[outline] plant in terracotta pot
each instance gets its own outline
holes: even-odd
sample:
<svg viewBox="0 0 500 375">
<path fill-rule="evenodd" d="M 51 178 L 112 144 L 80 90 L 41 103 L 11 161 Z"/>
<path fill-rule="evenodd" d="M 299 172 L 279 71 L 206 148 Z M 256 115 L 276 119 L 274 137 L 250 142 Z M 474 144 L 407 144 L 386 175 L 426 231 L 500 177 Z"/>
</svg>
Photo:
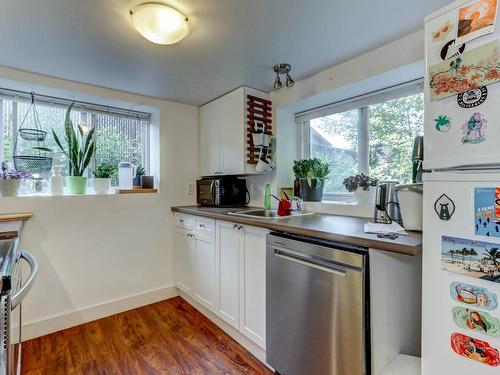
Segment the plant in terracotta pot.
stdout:
<svg viewBox="0 0 500 375">
<path fill-rule="evenodd" d="M 71 112 L 74 102 L 68 107 L 65 118 L 64 131 L 64 138 L 66 142 L 66 148 L 53 129 L 52 132 L 55 142 L 62 151 L 68 160 L 68 175 L 66 178 L 69 194 L 86 194 L 87 178 L 84 173 L 94 154 L 95 150 L 95 143 L 94 134 L 95 128 L 90 129 L 86 136 L 83 127 L 78 125 L 76 131 L 70 116 Z"/>
<path fill-rule="evenodd" d="M 296 177 L 300 182 L 300 192 L 301 198 L 305 201 L 321 201 L 323 196 L 324 182 L 325 178 L 330 174 L 330 166 L 328 163 L 324 162 L 317 158 L 306 159 L 294 161 L 293 171 Z"/>
<path fill-rule="evenodd" d="M 4 197 L 9 196 L 17 196 L 20 184 L 21 179 L 31 177 L 31 174 L 26 172 L 19 172 L 13 169 L 9 169 L 6 163 L 2 161 L 1 165 L 0 178 L 0 195 Z"/>
<path fill-rule="evenodd" d="M 141 177 L 145 175 L 145 168 L 142 166 L 138 166 L 140 167 L 137 167 L 135 176 L 133 180 L 133 187 L 136 188 L 140 188 L 141 186 Z"/>
<path fill-rule="evenodd" d="M 343 180 L 343 184 L 348 192 L 352 192 L 353 193 L 358 204 L 363 205 L 373 205 L 375 200 L 375 195 L 376 187 L 378 183 L 378 179 L 369 176 L 364 174 L 358 174 L 356 175 L 350 176 Z"/>
<path fill-rule="evenodd" d="M 93 182 L 94 190 L 96 194 L 108 194 L 111 187 L 111 178 L 115 175 L 117 171 L 117 167 L 109 163 L 102 163 L 91 173 L 94 175 Z"/>
</svg>

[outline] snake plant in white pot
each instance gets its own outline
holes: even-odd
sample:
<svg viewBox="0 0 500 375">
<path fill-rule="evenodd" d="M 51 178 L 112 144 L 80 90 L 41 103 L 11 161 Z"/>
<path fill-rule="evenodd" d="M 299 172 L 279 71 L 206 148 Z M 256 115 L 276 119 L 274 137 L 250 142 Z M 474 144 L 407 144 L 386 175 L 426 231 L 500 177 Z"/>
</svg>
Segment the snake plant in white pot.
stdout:
<svg viewBox="0 0 500 375">
<path fill-rule="evenodd" d="M 73 102 L 68 108 L 65 118 L 64 130 L 64 134 L 67 147 L 65 148 L 54 130 L 52 132 L 55 142 L 62 151 L 68 160 L 68 175 L 66 178 L 69 194 L 86 194 L 87 178 L 84 173 L 94 154 L 95 150 L 95 143 L 94 134 L 95 128 L 90 129 L 86 136 L 83 127 L 78 124 L 76 131 L 70 116 L 74 103 Z"/>
<path fill-rule="evenodd" d="M 102 163 L 91 173 L 94 175 L 93 182 L 94 190 L 96 194 L 108 194 L 111 187 L 111 178 L 115 175 L 117 171 L 117 167 L 111 164 L 107 163 Z"/>
</svg>

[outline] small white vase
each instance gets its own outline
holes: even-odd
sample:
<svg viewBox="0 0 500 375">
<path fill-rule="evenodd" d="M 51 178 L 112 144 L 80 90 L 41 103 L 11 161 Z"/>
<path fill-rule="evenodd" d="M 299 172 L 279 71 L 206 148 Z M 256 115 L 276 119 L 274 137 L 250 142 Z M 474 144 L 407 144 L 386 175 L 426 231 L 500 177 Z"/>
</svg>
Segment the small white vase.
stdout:
<svg viewBox="0 0 500 375">
<path fill-rule="evenodd" d="M 51 177 L 50 178 L 50 191 L 51 195 L 63 195 L 63 191 L 64 181 L 63 177 L 61 173 L 63 167 L 61 166 L 54 166 L 53 169 L 53 173 Z"/>
<path fill-rule="evenodd" d="M 0 179 L 0 195 L 4 197 L 12 196 L 16 196 L 18 195 L 18 191 L 20 184 L 20 179 Z"/>
<path fill-rule="evenodd" d="M 359 188 L 353 192 L 355 198 L 358 205 L 374 205 L 375 201 L 375 197 L 376 187 L 370 187 L 369 190 L 364 190 L 361 188 Z"/>
<path fill-rule="evenodd" d="M 93 181 L 94 190 L 96 194 L 108 194 L 111 186 L 111 178 L 94 178 Z"/>
</svg>

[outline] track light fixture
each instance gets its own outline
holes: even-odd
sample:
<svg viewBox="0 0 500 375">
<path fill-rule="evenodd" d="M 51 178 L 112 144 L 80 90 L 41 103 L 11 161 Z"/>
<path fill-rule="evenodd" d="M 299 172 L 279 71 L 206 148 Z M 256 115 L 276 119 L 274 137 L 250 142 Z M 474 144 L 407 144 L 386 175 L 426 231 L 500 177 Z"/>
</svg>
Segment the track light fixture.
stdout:
<svg viewBox="0 0 500 375">
<path fill-rule="evenodd" d="M 285 83 L 287 87 L 291 87 L 294 86 L 295 82 L 294 81 L 289 74 L 291 70 L 291 65 L 286 63 L 283 63 L 275 65 L 273 69 L 276 74 L 276 77 L 274 83 L 274 89 L 281 89 L 283 86 L 279 76 L 282 74 L 286 74 L 286 79 Z"/>
</svg>

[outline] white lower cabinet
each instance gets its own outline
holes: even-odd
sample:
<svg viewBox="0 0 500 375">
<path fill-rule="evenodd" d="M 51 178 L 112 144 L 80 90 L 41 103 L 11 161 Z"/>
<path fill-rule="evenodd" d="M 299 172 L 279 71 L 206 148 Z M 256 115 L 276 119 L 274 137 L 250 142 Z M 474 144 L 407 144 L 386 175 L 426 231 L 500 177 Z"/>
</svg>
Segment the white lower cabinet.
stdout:
<svg viewBox="0 0 500 375">
<path fill-rule="evenodd" d="M 216 260 L 216 255 L 215 238 L 210 236 L 196 233 L 194 235 L 194 266 L 193 271 L 194 281 L 193 298 L 198 302 L 211 311 L 215 311 L 217 303 L 217 283 Z"/>
<path fill-rule="evenodd" d="M 194 236 L 191 230 L 180 228 L 175 228 L 174 233 L 174 261 L 175 267 L 174 271 L 175 275 L 175 283 L 177 287 L 187 294 L 191 295 L 193 288 L 193 277 L 194 255 Z"/>
<path fill-rule="evenodd" d="M 240 272 L 240 332 L 264 349 L 265 349 L 266 315 L 266 236 L 268 231 L 260 228 L 244 226 L 244 242 Z"/>
<path fill-rule="evenodd" d="M 175 277 L 176 286 L 259 346 L 265 349 L 265 344 L 266 260 L 266 236 L 269 231 L 265 229 L 223 221 L 210 219 L 215 223 L 215 234 L 210 229 L 210 221 L 192 216 L 194 224 L 202 221 L 202 225 L 194 225 L 194 230 L 189 230 L 179 227 L 180 220 L 176 220 L 175 239 Z M 184 217 L 184 223 L 188 218 Z"/>
<path fill-rule="evenodd" d="M 218 282 L 219 302 L 217 308 L 217 314 L 230 325 L 239 330 L 240 318 L 240 266 L 243 242 L 243 232 L 237 224 L 221 221 L 217 221 L 216 226 L 216 235 L 218 266 Z"/>
</svg>

